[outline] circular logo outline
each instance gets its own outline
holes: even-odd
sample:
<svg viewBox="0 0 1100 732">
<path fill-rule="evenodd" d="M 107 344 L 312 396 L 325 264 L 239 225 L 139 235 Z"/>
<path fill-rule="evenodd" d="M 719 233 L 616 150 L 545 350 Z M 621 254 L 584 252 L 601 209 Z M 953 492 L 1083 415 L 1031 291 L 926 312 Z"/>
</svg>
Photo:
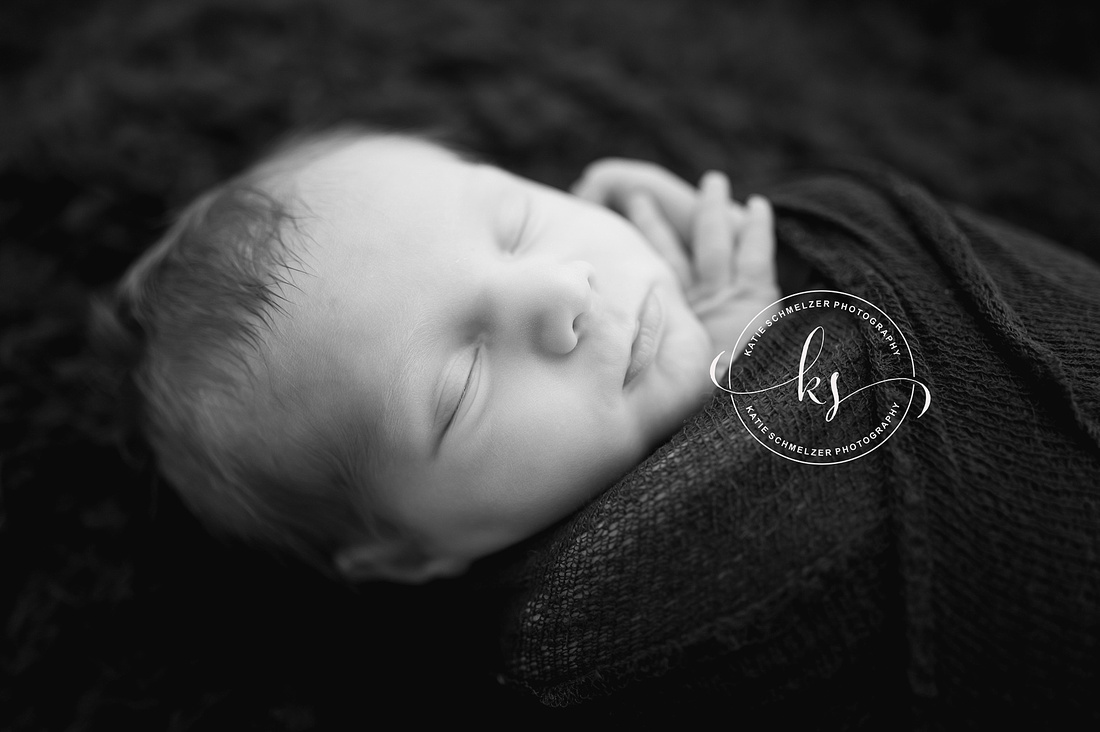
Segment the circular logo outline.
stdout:
<svg viewBox="0 0 1100 732">
<path fill-rule="evenodd" d="M 901 427 L 911 408 L 917 386 L 922 386 L 926 393 L 926 403 L 918 418 L 926 412 L 931 402 L 930 393 L 925 385 L 916 379 L 914 358 L 907 339 L 902 331 L 888 314 L 876 305 L 862 297 L 838 290 L 814 289 L 791 294 L 781 298 L 762 308 L 741 331 L 736 342 L 741 345 L 743 339 L 760 317 L 785 301 L 819 293 L 824 294 L 840 295 L 863 303 L 880 315 L 884 322 L 888 322 L 898 335 L 908 357 L 910 377 L 900 377 L 911 382 L 909 398 L 901 417 L 894 428 L 874 446 L 866 451 L 841 460 L 827 461 L 812 461 L 800 459 L 784 453 L 774 448 L 756 434 L 757 430 L 753 429 L 746 423 L 741 408 L 734 398 L 745 394 L 736 393 L 720 385 L 714 377 L 714 369 L 722 354 L 717 357 L 712 364 L 712 381 L 722 389 L 727 392 L 741 424 L 754 439 L 771 452 L 785 459 L 802 464 L 818 466 L 837 465 L 849 462 L 869 455 L 886 443 Z M 735 359 L 731 359 L 727 373 L 727 383 L 732 370 Z"/>
</svg>

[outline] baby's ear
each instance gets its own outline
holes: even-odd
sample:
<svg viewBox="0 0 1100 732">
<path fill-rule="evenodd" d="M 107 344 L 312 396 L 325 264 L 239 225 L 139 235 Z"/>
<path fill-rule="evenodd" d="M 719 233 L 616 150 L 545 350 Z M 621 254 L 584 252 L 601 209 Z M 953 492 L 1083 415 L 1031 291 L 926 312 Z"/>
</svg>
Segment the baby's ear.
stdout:
<svg viewBox="0 0 1100 732">
<path fill-rule="evenodd" d="M 360 582 L 380 580 L 408 584 L 421 584 L 432 580 L 458 576 L 464 573 L 469 567 L 469 560 L 448 556 L 428 554 L 412 541 L 396 541 L 359 543 L 338 550 L 334 556 L 334 564 L 338 572 L 346 579 L 353 582 Z"/>
</svg>

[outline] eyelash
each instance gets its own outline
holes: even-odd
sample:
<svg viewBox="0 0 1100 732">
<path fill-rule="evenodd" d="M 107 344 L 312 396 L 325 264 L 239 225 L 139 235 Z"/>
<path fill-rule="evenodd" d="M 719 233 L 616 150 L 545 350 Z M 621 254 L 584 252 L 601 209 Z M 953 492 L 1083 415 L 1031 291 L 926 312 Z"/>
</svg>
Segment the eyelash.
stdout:
<svg viewBox="0 0 1100 732">
<path fill-rule="evenodd" d="M 444 434 L 448 431 L 456 418 L 459 411 L 464 401 L 470 386 L 472 382 L 475 369 L 477 367 L 480 356 L 481 348 L 479 347 L 475 352 L 473 360 L 461 393 L 457 401 L 454 409 L 444 429 Z"/>
</svg>

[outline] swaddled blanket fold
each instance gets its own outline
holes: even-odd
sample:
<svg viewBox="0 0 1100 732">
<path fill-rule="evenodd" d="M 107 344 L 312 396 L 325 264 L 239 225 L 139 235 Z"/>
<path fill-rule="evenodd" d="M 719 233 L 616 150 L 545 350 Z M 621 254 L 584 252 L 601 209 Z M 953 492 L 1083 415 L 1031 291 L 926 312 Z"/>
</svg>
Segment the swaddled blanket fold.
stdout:
<svg viewBox="0 0 1100 732">
<path fill-rule="evenodd" d="M 907 339 L 917 376 L 932 392 L 932 407 L 917 420 L 915 411 L 879 449 L 839 465 L 806 465 L 770 453 L 746 431 L 723 391 L 647 461 L 571 519 L 525 549 L 524 589 L 518 593 L 504 638 L 504 679 L 551 705 L 652 720 L 719 713 L 731 722 L 793 722 L 806 727 L 958 727 L 1001 720 L 1050 728 L 1083 718 L 1100 719 L 1100 357 L 1100 266 L 1043 238 L 936 200 L 916 184 L 888 171 L 866 168 L 806 179 L 771 190 L 780 242 L 806 260 L 832 288 L 867 299 L 888 314 Z M 850 318 L 825 310 L 818 316 L 831 332 L 822 355 L 860 383 L 870 384 L 888 375 L 883 358 Z M 777 382 L 804 343 L 778 336 L 733 367 L 730 387 Z M 840 410 L 833 423 L 805 423 L 804 434 L 873 431 L 865 410 Z M 864 398 L 889 400 L 870 389 Z"/>
</svg>

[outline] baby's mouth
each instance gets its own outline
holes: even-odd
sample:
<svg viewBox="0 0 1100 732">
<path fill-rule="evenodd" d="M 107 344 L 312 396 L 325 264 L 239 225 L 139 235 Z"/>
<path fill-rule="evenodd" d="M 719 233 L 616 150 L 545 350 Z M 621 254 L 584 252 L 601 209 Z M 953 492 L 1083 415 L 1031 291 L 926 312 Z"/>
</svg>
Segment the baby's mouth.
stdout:
<svg viewBox="0 0 1100 732">
<path fill-rule="evenodd" d="M 643 371 L 648 367 L 653 360 L 659 347 L 664 323 L 664 312 L 658 295 L 655 288 L 651 288 L 641 304 L 631 348 L 630 362 L 625 375 L 623 386 L 625 388 Z"/>
</svg>

